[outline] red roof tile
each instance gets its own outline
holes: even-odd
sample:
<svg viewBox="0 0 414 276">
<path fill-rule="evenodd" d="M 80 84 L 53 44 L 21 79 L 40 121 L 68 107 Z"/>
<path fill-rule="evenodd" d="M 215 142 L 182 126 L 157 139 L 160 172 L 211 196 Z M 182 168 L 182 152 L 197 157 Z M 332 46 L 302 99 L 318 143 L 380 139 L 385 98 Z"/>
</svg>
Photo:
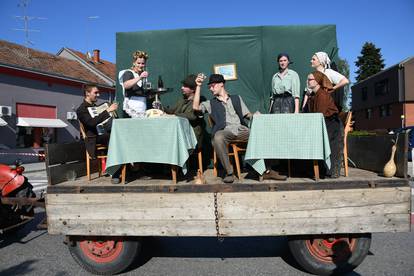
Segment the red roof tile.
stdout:
<svg viewBox="0 0 414 276">
<path fill-rule="evenodd" d="M 108 61 L 100 58 L 100 62 L 96 63 L 91 60 L 87 59 L 86 55 L 81 52 L 75 50 L 70 48 L 67 48 L 79 57 L 89 64 L 93 66 L 107 76 L 113 80 L 117 79 L 116 78 L 116 66 L 115 64 Z"/>
<path fill-rule="evenodd" d="M 100 78 L 81 65 L 76 61 L 61 57 L 48 53 L 29 48 L 29 54 L 28 56 L 26 47 L 6 41 L 0 39 L 0 63 L 1 63 L 50 74 L 77 79 L 81 81 L 94 83 L 106 86 L 109 86 Z"/>
</svg>

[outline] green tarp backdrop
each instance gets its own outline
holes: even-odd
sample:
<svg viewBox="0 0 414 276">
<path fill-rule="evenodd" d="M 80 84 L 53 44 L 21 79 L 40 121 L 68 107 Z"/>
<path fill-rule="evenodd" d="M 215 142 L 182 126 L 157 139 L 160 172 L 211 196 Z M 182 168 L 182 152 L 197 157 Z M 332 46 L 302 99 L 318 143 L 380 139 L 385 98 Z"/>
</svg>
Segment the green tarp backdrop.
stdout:
<svg viewBox="0 0 414 276">
<path fill-rule="evenodd" d="M 132 53 L 137 50 L 144 50 L 150 55 L 147 63 L 148 79 L 153 85 L 157 85 L 158 76 L 162 76 L 164 87 L 173 88 L 173 91 L 162 96 L 163 106 L 172 105 L 181 97 L 181 80 L 189 74 L 202 72 L 208 75 L 212 73 L 214 64 L 236 63 L 238 80 L 226 81 L 226 89 L 232 94 L 238 94 L 242 96 L 251 112 L 257 111 L 266 112 L 269 105 L 269 97 L 271 93 L 271 79 L 278 69 L 276 58 L 280 52 L 287 52 L 294 63 L 289 66 L 299 74 L 301 82 L 301 91 L 303 91 L 307 74 L 311 72 L 310 60 L 313 53 L 320 51 L 324 51 L 330 54 L 337 46 L 335 25 L 309 26 L 266 26 L 168 30 L 117 33 L 116 38 L 117 47 L 116 62 L 118 71 L 132 67 Z M 202 89 L 202 95 L 209 99 L 212 95 L 205 84 Z M 121 102 L 122 94 L 119 84 L 117 84 L 117 100 Z"/>
</svg>

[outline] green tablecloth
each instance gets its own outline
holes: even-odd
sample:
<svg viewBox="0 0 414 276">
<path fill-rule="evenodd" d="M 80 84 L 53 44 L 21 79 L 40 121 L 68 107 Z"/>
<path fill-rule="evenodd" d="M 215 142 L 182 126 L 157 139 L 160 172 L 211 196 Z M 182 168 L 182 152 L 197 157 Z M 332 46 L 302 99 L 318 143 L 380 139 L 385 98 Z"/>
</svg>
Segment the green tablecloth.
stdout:
<svg viewBox="0 0 414 276">
<path fill-rule="evenodd" d="M 322 113 L 307 113 L 305 114 L 265 114 L 255 115 L 252 121 L 248 143 L 245 157 L 245 161 L 251 165 L 260 175 L 266 170 L 264 159 L 294 159 L 317 160 L 324 160 L 329 168 L 330 166 L 330 149 L 327 131 L 324 119 Z"/>
<path fill-rule="evenodd" d="M 117 119 L 113 121 L 108 151 L 107 166 L 107 173 L 112 174 L 123 164 L 137 162 L 159 163 L 176 165 L 182 167 L 185 174 L 186 172 L 186 162 L 189 156 L 189 151 L 195 148 L 197 141 L 193 129 L 186 118 L 171 116 L 148 118 L 139 118 Z"/>
</svg>

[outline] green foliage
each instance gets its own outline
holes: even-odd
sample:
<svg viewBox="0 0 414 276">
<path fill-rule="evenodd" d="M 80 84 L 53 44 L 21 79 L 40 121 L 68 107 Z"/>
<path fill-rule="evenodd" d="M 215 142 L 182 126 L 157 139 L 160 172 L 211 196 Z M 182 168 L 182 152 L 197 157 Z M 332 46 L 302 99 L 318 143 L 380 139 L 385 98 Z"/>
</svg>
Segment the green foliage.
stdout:
<svg viewBox="0 0 414 276">
<path fill-rule="evenodd" d="M 338 72 L 345 76 L 349 81 L 350 75 L 350 67 L 348 61 L 345 59 L 341 59 L 339 56 L 338 58 L 338 62 L 337 66 Z M 349 111 L 350 107 L 349 105 L 349 101 L 351 97 L 350 92 L 351 94 L 350 86 L 349 84 L 344 87 L 344 96 L 343 103 L 344 101 L 343 111 Z"/>
<path fill-rule="evenodd" d="M 337 69 L 338 67 L 338 72 L 345 76 L 345 77 L 349 79 L 350 73 L 350 67 L 348 61 L 345 59 L 341 59 L 339 56 L 338 58 L 338 62 Z"/>
<path fill-rule="evenodd" d="M 380 53 L 381 49 L 376 47 L 373 43 L 369 42 L 365 42 L 363 46 L 361 51 L 361 55 L 357 57 L 357 62 L 356 60 L 355 65 L 359 68 L 355 73 L 357 74 L 356 78 L 357 82 L 361 81 L 381 71 L 384 67 L 384 59 L 382 59 L 382 54 Z"/>
</svg>

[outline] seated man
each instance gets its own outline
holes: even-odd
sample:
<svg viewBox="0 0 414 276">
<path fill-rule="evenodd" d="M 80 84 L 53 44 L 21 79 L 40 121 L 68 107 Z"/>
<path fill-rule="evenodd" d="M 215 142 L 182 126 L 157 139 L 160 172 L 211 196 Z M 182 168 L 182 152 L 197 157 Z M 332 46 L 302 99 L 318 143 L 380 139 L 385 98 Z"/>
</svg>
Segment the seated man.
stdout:
<svg viewBox="0 0 414 276">
<path fill-rule="evenodd" d="M 98 88 L 94 85 L 86 85 L 84 88 L 84 99 L 83 103 L 79 106 L 76 112 L 79 120 L 84 126 L 87 137 L 85 141 L 86 150 L 87 150 L 92 159 L 96 159 L 96 144 L 101 144 L 108 145 L 109 141 L 109 134 L 107 133 L 100 135 L 98 135 L 97 125 L 103 122 L 111 117 L 110 112 L 116 111 L 119 106 L 115 103 L 111 104 L 108 108 L 97 116 L 96 117 L 92 117 L 87 108 L 96 106 L 96 104 L 99 94 Z M 119 174 L 118 172 L 112 176 L 112 183 L 116 184 L 120 182 L 119 178 Z"/>
<path fill-rule="evenodd" d="M 212 143 L 217 154 L 219 160 L 226 172 L 223 182 L 228 183 L 234 182 L 233 170 L 228 155 L 227 145 L 234 140 L 247 141 L 249 136 L 249 129 L 244 121 L 244 117 L 251 118 L 252 115 L 239 95 L 229 95 L 225 88 L 225 81 L 223 76 L 219 74 L 211 74 L 209 80 L 208 85 L 210 90 L 213 94 L 214 98 L 208 101 L 205 101 L 200 104 L 200 91 L 203 80 L 203 76 L 199 75 L 196 80 L 197 86 L 193 102 L 193 109 L 205 113 L 209 113 L 214 122 L 211 133 L 212 137 Z M 269 170 L 265 173 L 264 178 L 269 179 L 284 180 L 287 178 L 282 176 L 273 171 Z"/>
<path fill-rule="evenodd" d="M 188 75 L 182 82 L 181 91 L 182 89 L 183 98 L 178 101 L 173 108 L 166 108 L 164 111 L 169 114 L 173 114 L 177 116 L 183 117 L 188 119 L 194 131 L 195 135 L 197 139 L 197 147 L 201 148 L 202 144 L 204 125 L 204 118 L 194 111 L 193 106 L 193 102 L 195 91 L 197 87 L 196 81 L 197 75 Z"/>
</svg>

